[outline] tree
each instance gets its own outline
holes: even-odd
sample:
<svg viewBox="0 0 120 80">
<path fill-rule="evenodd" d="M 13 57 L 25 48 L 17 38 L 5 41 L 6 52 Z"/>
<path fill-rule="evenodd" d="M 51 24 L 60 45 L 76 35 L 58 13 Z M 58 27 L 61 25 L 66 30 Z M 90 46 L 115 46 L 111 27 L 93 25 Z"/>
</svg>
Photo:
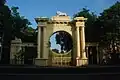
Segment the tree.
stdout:
<svg viewBox="0 0 120 80">
<path fill-rule="evenodd" d="M 11 10 L 12 14 L 11 12 L 12 16 L 13 24 L 13 37 L 14 39 L 16 35 L 17 38 L 22 38 L 23 37 L 23 33 L 24 31 L 28 26 L 29 24 L 30 26 L 30 21 L 29 23 L 28 19 L 25 19 L 24 16 L 20 16 L 20 15 L 18 11 L 19 8 L 17 7 L 12 7 Z"/>
<path fill-rule="evenodd" d="M 23 42 L 36 42 L 36 38 L 37 39 L 35 28 L 34 30 L 32 27 L 30 27 L 31 24 L 28 19 L 27 20 L 24 16 L 20 16 L 19 12 L 18 11 L 19 8 L 17 7 L 13 7 L 15 6 L 11 7 L 12 16 L 13 24 L 13 29 L 12 27 L 13 31 L 13 35 L 12 35 L 14 40 L 15 37 L 22 39 Z"/>
<path fill-rule="evenodd" d="M 31 27 L 29 27 L 24 30 L 24 34 L 23 41 L 26 42 L 32 42 L 37 43 L 37 34 L 36 30 Z"/>
<path fill-rule="evenodd" d="M 6 2 L 6 0 L 0 0 L 0 6 L 4 6 L 4 5 Z"/>
<path fill-rule="evenodd" d="M 103 35 L 102 39 L 103 41 L 107 41 L 107 43 L 109 43 L 113 42 L 113 44 L 117 42 L 116 41 L 120 39 L 119 34 L 120 36 L 120 2 L 116 2 L 114 5 L 109 8 L 105 10 L 99 15 L 102 15 L 98 17 L 100 18 L 98 18 L 102 24 L 101 26 L 103 27 L 103 34 L 102 37 Z"/>
<path fill-rule="evenodd" d="M 35 32 L 31 32 L 31 30 L 29 26 L 31 24 L 24 16 L 20 16 L 19 12 L 17 10 L 20 8 L 16 7 L 12 7 L 10 11 L 9 7 L 6 5 L 5 4 L 6 0 L 0 0 L 0 30 L 1 30 L 0 32 L 3 32 L 3 36 L 4 34 L 3 38 L 2 47 L 1 62 L 4 64 L 9 64 L 10 58 L 10 53 L 11 39 L 14 39 L 16 37 L 21 38 L 23 42 L 27 39 L 25 38 L 28 38 L 25 32 L 26 29 L 29 33 L 30 34 L 32 33 L 33 37 L 32 35 L 32 40 L 35 38 L 36 40 L 36 32 L 34 31 Z M 31 37 L 29 37 L 29 41 L 31 38 Z"/>
<path fill-rule="evenodd" d="M 91 42 L 95 41 L 94 35 L 95 37 L 94 33 L 95 35 L 94 30 L 95 32 L 94 28 L 95 28 L 94 24 L 97 19 L 97 16 L 93 13 L 95 12 L 90 12 L 87 8 L 83 8 L 82 10 L 75 14 L 74 13 L 74 17 L 83 17 L 88 18 L 88 19 L 85 25 L 86 27 L 85 28 L 85 32 L 86 40 L 87 42 Z"/>
<path fill-rule="evenodd" d="M 9 8 L 7 8 L 9 7 L 5 5 L 6 0 L 5 2 L 5 0 L 0 0 L 0 28 L 2 28 L 3 34 L 5 36 L 1 37 L 3 38 L 2 46 L 1 61 L 2 64 L 9 64 L 10 58 L 10 52 L 11 40 L 11 36 L 12 32 L 11 34 L 12 29 L 11 31 L 12 27 L 11 16 L 11 12 Z"/>
<path fill-rule="evenodd" d="M 107 9 L 106 9 L 102 12 L 98 18 L 101 24 L 100 28 L 101 26 L 102 28 L 102 33 L 101 38 L 102 42 L 100 42 L 105 44 L 103 45 L 105 45 L 109 48 L 106 50 L 109 50 L 108 53 L 113 53 L 115 54 L 111 54 L 111 59 L 113 63 L 117 62 L 113 60 L 116 60 L 117 56 L 116 58 L 116 54 L 118 57 L 117 53 L 120 52 L 119 47 L 120 43 L 119 39 L 120 41 L 120 36 L 119 38 L 120 34 L 120 2 L 117 1 L 116 3 Z"/>
</svg>

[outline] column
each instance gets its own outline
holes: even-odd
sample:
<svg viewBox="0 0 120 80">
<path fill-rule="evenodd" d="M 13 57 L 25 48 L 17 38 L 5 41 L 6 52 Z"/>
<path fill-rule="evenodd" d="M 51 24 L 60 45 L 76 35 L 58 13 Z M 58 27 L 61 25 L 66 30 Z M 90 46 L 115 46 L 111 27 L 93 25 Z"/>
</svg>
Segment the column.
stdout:
<svg viewBox="0 0 120 80">
<path fill-rule="evenodd" d="M 41 45 L 40 47 L 41 43 L 41 28 L 42 27 L 38 26 L 38 37 L 37 44 L 38 42 L 37 53 L 38 54 L 37 58 L 40 59 L 40 51 Z"/>
<path fill-rule="evenodd" d="M 77 66 L 87 65 L 88 63 L 88 61 L 86 57 L 85 48 L 85 35 L 84 30 L 85 24 L 85 20 L 87 20 L 87 18 L 81 17 L 78 17 L 74 18 L 74 19 L 76 23 L 76 26 L 80 28 L 80 31 L 77 27 Z M 79 31 L 79 32 L 78 33 L 78 31 Z"/>
<path fill-rule="evenodd" d="M 49 51 L 48 46 L 48 40 L 46 36 L 47 35 L 46 28 L 44 25 L 43 32 L 43 57 L 44 59 L 48 59 L 48 49 Z"/>
<path fill-rule="evenodd" d="M 79 27 L 77 25 L 76 29 L 77 37 L 77 66 L 79 66 L 80 53 L 80 38 Z"/>
<path fill-rule="evenodd" d="M 84 26 L 80 27 L 81 28 L 80 31 L 81 29 L 80 33 L 81 31 L 80 35 L 81 34 L 80 38 L 81 36 L 80 40 L 81 38 L 80 42 L 81 40 L 81 58 L 86 59 L 87 57 L 86 58 L 85 46 L 85 32 L 84 34 L 85 30 L 84 32 Z"/>
</svg>

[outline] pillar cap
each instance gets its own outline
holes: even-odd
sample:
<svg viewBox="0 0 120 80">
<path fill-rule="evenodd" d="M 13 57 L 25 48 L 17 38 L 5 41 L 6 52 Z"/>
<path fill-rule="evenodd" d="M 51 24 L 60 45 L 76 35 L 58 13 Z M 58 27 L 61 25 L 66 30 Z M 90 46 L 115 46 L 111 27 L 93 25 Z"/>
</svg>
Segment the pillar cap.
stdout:
<svg viewBox="0 0 120 80">
<path fill-rule="evenodd" d="M 77 21 L 83 21 L 87 20 L 87 18 L 81 17 L 75 17 L 74 20 Z"/>
<path fill-rule="evenodd" d="M 49 21 L 49 18 L 47 17 L 37 17 L 39 18 L 35 18 L 36 23 L 41 22 L 45 22 Z"/>
</svg>

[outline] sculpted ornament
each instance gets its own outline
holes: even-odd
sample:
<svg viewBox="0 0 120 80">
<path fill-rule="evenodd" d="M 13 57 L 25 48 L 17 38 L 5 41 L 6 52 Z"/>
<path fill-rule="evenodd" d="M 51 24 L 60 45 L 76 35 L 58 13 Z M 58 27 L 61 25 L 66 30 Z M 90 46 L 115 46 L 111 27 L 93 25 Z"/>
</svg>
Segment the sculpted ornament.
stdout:
<svg viewBox="0 0 120 80">
<path fill-rule="evenodd" d="M 55 13 L 59 16 L 67 16 L 67 14 L 60 11 L 58 11 Z"/>
</svg>

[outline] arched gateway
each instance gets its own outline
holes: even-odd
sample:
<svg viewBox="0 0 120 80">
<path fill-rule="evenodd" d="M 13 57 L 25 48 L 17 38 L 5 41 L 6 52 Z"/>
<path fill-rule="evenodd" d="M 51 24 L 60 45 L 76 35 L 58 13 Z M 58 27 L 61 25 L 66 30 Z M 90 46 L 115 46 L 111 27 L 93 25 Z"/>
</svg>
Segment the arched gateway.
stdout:
<svg viewBox="0 0 120 80">
<path fill-rule="evenodd" d="M 38 25 L 38 55 L 35 62 L 36 65 L 45 66 L 67 66 L 65 65 L 70 66 L 79 66 L 86 65 L 88 64 L 88 60 L 86 56 L 85 47 L 85 37 L 84 30 L 85 24 L 84 24 L 87 19 L 83 17 L 77 17 L 72 20 L 71 20 L 69 16 L 60 14 L 56 14 L 58 15 L 52 17 L 51 19 L 44 17 L 35 18 L 36 21 Z M 72 50 L 71 50 L 66 54 L 58 54 L 55 52 L 53 52 L 50 48 L 50 44 L 49 42 L 50 36 L 54 33 L 58 31 L 64 31 L 68 33 L 72 36 L 72 42 L 73 40 L 72 46 L 73 44 Z"/>
</svg>

